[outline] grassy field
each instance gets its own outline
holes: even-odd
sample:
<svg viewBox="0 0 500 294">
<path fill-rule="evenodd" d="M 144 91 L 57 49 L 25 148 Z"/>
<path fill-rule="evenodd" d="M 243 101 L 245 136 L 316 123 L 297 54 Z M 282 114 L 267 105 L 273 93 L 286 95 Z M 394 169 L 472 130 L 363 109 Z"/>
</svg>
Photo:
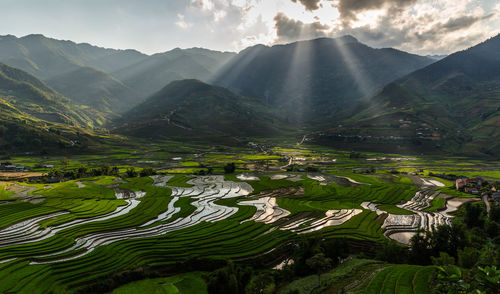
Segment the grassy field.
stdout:
<svg viewBox="0 0 500 294">
<path fill-rule="evenodd" d="M 369 283 L 366 289 L 356 292 L 358 294 L 396 293 L 405 294 L 421 293 L 422 294 L 431 293 L 429 287 L 429 281 L 434 271 L 434 267 L 426 267 L 411 265 L 394 265 L 386 268 L 379 272 Z"/>
<path fill-rule="evenodd" d="M 193 272 L 185 274 L 177 275 L 165 278 L 150 279 L 129 283 L 114 290 L 111 294 L 130 294 L 143 293 L 166 294 L 204 294 L 208 293 L 205 282 L 201 277 L 202 273 Z"/>
<path fill-rule="evenodd" d="M 10 191 L 6 191 L 6 184 L 2 185 L 0 185 L 0 200 L 12 200 L 11 196 L 15 194 L 14 192 Z"/>
<path fill-rule="evenodd" d="M 339 290 L 343 287 L 339 287 L 343 282 L 352 276 L 359 275 L 369 268 L 372 269 L 373 267 L 378 268 L 384 265 L 379 262 L 367 259 L 351 259 L 346 261 L 330 272 L 321 275 L 320 279 L 321 281 L 321 291 L 319 291 L 318 284 L 318 275 L 311 275 L 294 281 L 282 289 L 279 293 L 289 293 L 296 290 L 300 294 L 307 294 L 312 292 L 313 290 L 317 293 L 331 293 L 337 293 L 333 290 Z"/>
</svg>

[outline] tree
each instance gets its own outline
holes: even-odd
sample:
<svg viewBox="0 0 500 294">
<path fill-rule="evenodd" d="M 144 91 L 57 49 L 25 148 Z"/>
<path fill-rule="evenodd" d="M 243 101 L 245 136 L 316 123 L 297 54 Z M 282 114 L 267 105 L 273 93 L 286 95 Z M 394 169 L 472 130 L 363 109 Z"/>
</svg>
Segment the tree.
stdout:
<svg viewBox="0 0 500 294">
<path fill-rule="evenodd" d="M 245 292 L 249 294 L 258 294 L 263 293 L 267 289 L 269 292 L 269 288 L 274 284 L 274 279 L 272 275 L 268 273 L 260 273 L 252 277 L 250 282 L 247 286 Z"/>
<path fill-rule="evenodd" d="M 439 257 L 431 257 L 432 261 L 433 264 L 436 265 L 441 266 L 454 265 L 455 263 L 455 258 L 444 252 L 440 252 L 440 253 Z"/>
<path fill-rule="evenodd" d="M 229 163 L 224 166 L 224 171 L 226 174 L 230 174 L 234 173 L 236 168 L 235 163 Z"/>
<path fill-rule="evenodd" d="M 229 261 L 226 267 L 217 270 L 213 272 L 208 276 L 207 283 L 207 289 L 210 294 L 227 293 L 238 293 L 242 294 L 245 293 L 245 289 L 251 279 L 252 275 L 252 269 L 249 267 L 240 267 Z"/>
<path fill-rule="evenodd" d="M 402 246 L 393 241 L 387 241 L 377 250 L 376 255 L 376 259 L 384 261 L 391 263 L 406 263 L 408 258 L 408 254 L 406 249 Z"/>
<path fill-rule="evenodd" d="M 500 223 L 500 206 L 495 205 L 491 207 L 489 215 L 489 220 L 492 221 L 499 223 Z"/>
<path fill-rule="evenodd" d="M 78 178 L 81 178 L 86 176 L 87 174 L 87 167 L 85 166 L 79 166 L 77 170 L 77 174 Z"/>
<path fill-rule="evenodd" d="M 471 268 L 476 265 L 479 259 L 480 253 L 476 248 L 471 247 L 467 247 L 462 250 L 458 250 L 458 262 L 461 267 L 467 268 Z"/>
<path fill-rule="evenodd" d="M 104 164 L 100 166 L 100 171 L 101 175 L 109 175 L 110 171 L 111 170 L 109 165 L 105 164 Z"/>
<path fill-rule="evenodd" d="M 137 177 L 137 172 L 134 167 L 129 167 L 131 168 L 128 168 L 126 172 L 127 176 L 127 177 L 131 178 L 133 177 Z"/>
<path fill-rule="evenodd" d="M 0 137 L 2 137 L 6 135 L 8 130 L 8 128 L 6 126 L 0 125 Z"/>
<path fill-rule="evenodd" d="M 49 178 L 62 179 L 63 177 L 63 172 L 61 170 L 57 169 L 52 169 L 48 172 L 48 176 Z"/>
<path fill-rule="evenodd" d="M 322 273 L 330 269 L 332 265 L 332 261 L 331 259 L 326 257 L 323 253 L 318 253 L 312 257 L 307 260 L 306 259 L 306 264 L 317 273 L 318 277 L 318 288 L 321 284 L 321 273 Z"/>
<path fill-rule="evenodd" d="M 332 266 L 337 266 L 341 260 L 349 256 L 349 244 L 345 239 L 341 239 L 335 238 L 333 239 L 321 241 L 320 245 L 322 250 L 327 258 L 330 258 L 332 261 Z"/>
<path fill-rule="evenodd" d="M 153 168 L 149 167 L 144 168 L 140 173 L 140 176 L 143 177 L 154 175 L 156 174 L 156 173 Z"/>
<path fill-rule="evenodd" d="M 425 232 L 420 229 L 410 240 L 410 251 L 409 262 L 416 264 L 429 264 L 431 252 L 430 247 L 428 235 L 429 235 L 429 232 Z"/>
<path fill-rule="evenodd" d="M 438 270 L 437 279 L 438 282 L 435 289 L 434 289 L 436 293 L 466 293 L 470 286 L 464 282 L 462 270 L 458 267 L 454 265 L 449 265 L 447 266 L 438 266 L 437 269 Z"/>
<path fill-rule="evenodd" d="M 111 168 L 110 175 L 114 176 L 118 176 L 119 172 L 119 168 L 115 166 Z"/>
<path fill-rule="evenodd" d="M 470 203 L 465 204 L 465 209 L 464 222 L 468 228 L 477 227 L 482 227 L 484 223 L 484 219 L 483 210 L 482 206 L 478 205 L 474 205 Z"/>
<path fill-rule="evenodd" d="M 481 287 L 488 291 L 487 293 L 499 293 L 497 292 L 500 286 L 500 269 L 498 269 L 494 266 L 488 266 L 483 268 L 479 267 L 479 273 L 477 277 L 478 282 L 479 282 Z"/>
</svg>

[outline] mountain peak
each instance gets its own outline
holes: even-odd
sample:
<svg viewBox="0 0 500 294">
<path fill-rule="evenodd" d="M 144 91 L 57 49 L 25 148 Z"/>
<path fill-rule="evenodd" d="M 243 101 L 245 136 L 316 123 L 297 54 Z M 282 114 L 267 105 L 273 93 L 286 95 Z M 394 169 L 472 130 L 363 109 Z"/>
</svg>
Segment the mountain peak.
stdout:
<svg viewBox="0 0 500 294">
<path fill-rule="evenodd" d="M 342 41 L 344 43 L 359 43 L 358 39 L 353 36 L 348 34 L 349 35 L 344 35 L 335 39 Z"/>
<path fill-rule="evenodd" d="M 24 36 L 19 39 L 46 39 L 46 37 L 44 35 L 40 34 L 31 34 Z"/>
</svg>

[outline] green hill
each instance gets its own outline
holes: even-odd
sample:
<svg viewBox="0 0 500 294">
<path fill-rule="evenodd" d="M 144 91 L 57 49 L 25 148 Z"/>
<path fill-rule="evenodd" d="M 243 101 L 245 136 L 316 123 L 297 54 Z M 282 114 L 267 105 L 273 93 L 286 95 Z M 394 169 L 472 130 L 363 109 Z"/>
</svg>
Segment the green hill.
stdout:
<svg viewBox="0 0 500 294">
<path fill-rule="evenodd" d="M 52 78 L 47 81 L 53 88 L 67 97 L 79 104 L 86 105 L 107 113 L 121 113 L 131 108 L 137 104 L 137 92 L 132 89 L 108 74 L 90 67 L 81 67 L 74 71 L 57 76 Z"/>
<path fill-rule="evenodd" d="M 0 63 L 0 149 L 25 149 L 75 146 L 88 143 L 93 135 L 91 129 L 99 125 L 103 119 L 101 113 L 88 107 L 78 105 L 73 103 L 68 99 L 55 91 L 33 76 L 23 71 Z"/>
<path fill-rule="evenodd" d="M 270 47 L 259 45 L 245 49 L 224 66 L 213 80 L 214 84 L 223 86 L 249 97 L 257 97 L 272 106 L 285 108 L 288 112 L 290 118 L 304 122 L 323 122 L 331 120 L 346 108 L 365 97 L 370 97 L 388 83 L 415 70 L 431 64 L 433 60 L 393 49 L 375 49 L 358 42 L 352 35 L 335 39 L 323 38 Z"/>
<path fill-rule="evenodd" d="M 380 145 L 382 141 L 387 143 L 387 147 L 398 145 L 408 145 L 406 149 L 459 152 L 470 154 L 500 154 L 500 132 L 498 127 L 500 123 L 500 35 L 499 35 L 469 49 L 455 53 L 431 65 L 388 85 L 376 96 L 347 113 L 348 119 L 342 122 L 343 126 L 328 131 L 330 137 L 338 136 L 337 141 L 352 142 L 347 136 L 363 142 L 368 147 L 373 143 Z M 380 138 L 396 137 L 399 139 L 385 140 Z M 379 141 L 374 143 L 374 137 Z"/>
<path fill-rule="evenodd" d="M 212 86 L 197 80 L 180 80 L 171 83 L 139 105 L 124 115 L 120 127 L 116 128 L 119 133 L 142 137 L 161 138 L 168 138 L 177 137 L 186 140 L 202 138 L 206 139 L 233 136 L 249 137 L 256 136 L 275 136 L 280 134 L 284 125 L 275 113 L 257 100 L 237 95 L 224 88 Z"/>
</svg>

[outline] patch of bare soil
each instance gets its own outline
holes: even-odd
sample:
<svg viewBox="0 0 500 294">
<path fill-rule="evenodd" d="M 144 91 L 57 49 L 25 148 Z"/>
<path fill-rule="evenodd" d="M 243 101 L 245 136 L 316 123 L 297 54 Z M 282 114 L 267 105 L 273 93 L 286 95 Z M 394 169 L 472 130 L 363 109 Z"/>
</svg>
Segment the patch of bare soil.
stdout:
<svg viewBox="0 0 500 294">
<path fill-rule="evenodd" d="M 0 172 L 0 179 L 11 180 L 16 180 L 29 178 L 36 177 L 40 177 L 46 174 L 42 173 L 36 172 Z"/>
</svg>

